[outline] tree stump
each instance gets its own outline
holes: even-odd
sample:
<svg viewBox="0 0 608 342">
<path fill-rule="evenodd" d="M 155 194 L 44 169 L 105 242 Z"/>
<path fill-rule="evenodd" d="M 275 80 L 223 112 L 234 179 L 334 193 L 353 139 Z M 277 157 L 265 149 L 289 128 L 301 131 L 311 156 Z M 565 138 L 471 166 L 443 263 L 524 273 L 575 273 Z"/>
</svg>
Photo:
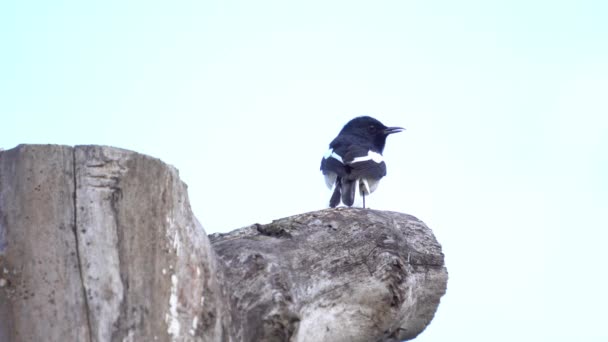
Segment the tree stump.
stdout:
<svg viewBox="0 0 608 342">
<path fill-rule="evenodd" d="M 265 225 L 256 224 L 225 234 L 213 234 L 210 240 L 191 211 L 185 184 L 180 181 L 177 170 L 157 159 L 122 149 L 98 146 L 21 145 L 13 149 L 0 152 L 0 341 L 396 341 L 414 338 L 429 324 L 446 289 L 447 275 L 440 246 L 426 226 L 414 217 L 399 213 L 360 209 L 328 209 L 281 219 Z"/>
</svg>

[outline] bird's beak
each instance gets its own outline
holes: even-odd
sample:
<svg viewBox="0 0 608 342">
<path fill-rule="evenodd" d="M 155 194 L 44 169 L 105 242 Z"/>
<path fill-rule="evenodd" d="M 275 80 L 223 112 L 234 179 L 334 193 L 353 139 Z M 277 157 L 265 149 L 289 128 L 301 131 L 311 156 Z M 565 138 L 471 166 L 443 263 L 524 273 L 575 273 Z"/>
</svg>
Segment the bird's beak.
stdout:
<svg viewBox="0 0 608 342">
<path fill-rule="evenodd" d="M 384 133 L 387 135 L 400 132 L 405 130 L 405 128 L 399 127 L 386 127 L 388 128 L 384 129 Z"/>
</svg>

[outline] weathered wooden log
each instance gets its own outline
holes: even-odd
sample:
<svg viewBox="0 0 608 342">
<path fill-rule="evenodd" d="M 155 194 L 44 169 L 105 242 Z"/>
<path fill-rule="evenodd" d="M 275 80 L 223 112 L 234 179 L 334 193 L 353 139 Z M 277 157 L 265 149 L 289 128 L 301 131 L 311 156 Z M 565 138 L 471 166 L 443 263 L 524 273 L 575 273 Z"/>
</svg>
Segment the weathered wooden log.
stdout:
<svg viewBox="0 0 608 342">
<path fill-rule="evenodd" d="M 357 209 L 322 210 L 279 220 L 267 225 L 255 225 L 224 234 L 214 234 L 210 241 L 190 209 L 185 185 L 179 179 L 177 170 L 156 159 L 126 150 L 97 146 L 22 145 L 0 153 L 0 341 L 394 341 L 414 338 L 430 321 L 446 288 L 447 276 L 440 247 L 429 229 L 414 217 L 397 213 Z"/>
<path fill-rule="evenodd" d="M 331 341 L 399 341 L 411 339 L 423 331 L 434 315 L 440 299 L 446 289 L 447 275 L 440 247 L 429 228 L 413 216 L 398 213 L 365 209 L 343 208 L 318 211 L 281 219 L 266 225 L 257 224 L 226 234 L 215 234 L 211 236 L 212 245 L 223 263 L 231 300 L 232 321 L 239 341 L 291 341 L 298 342 Z"/>
</svg>

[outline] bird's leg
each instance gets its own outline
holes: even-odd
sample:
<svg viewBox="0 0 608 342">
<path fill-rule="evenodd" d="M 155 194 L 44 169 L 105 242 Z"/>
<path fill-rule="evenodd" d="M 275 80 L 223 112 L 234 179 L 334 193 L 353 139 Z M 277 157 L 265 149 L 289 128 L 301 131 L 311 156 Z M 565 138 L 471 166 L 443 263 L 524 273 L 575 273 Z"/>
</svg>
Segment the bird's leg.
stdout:
<svg viewBox="0 0 608 342">
<path fill-rule="evenodd" d="M 365 209 L 366 208 L 365 203 L 365 194 L 363 191 L 362 195 L 363 203 L 363 208 Z"/>
</svg>

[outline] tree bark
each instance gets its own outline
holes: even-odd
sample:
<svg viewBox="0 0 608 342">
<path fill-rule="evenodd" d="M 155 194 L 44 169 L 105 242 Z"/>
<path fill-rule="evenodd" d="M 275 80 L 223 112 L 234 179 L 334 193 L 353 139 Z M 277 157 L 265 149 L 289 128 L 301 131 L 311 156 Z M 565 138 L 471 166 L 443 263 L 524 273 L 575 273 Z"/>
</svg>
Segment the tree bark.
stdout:
<svg viewBox="0 0 608 342">
<path fill-rule="evenodd" d="M 224 271 L 230 291 L 232 320 L 239 341 L 291 341 L 295 342 L 332 341 L 399 341 L 413 338 L 423 331 L 433 317 L 441 297 L 446 291 L 447 275 L 440 247 L 429 228 L 413 216 L 392 212 L 364 209 L 342 208 L 317 211 L 278 220 L 266 225 L 257 224 L 225 234 L 213 234 L 210 241 L 224 265 Z"/>
<path fill-rule="evenodd" d="M 266 225 L 257 224 L 225 234 L 215 234 L 209 239 L 191 211 L 185 184 L 179 180 L 177 170 L 157 159 L 117 148 L 94 146 L 22 145 L 0 153 L 0 341 L 394 341 L 413 338 L 423 330 L 432 318 L 446 287 L 447 275 L 440 246 L 426 226 L 414 217 L 397 213 L 358 209 L 328 209 L 278 220 Z"/>
</svg>

